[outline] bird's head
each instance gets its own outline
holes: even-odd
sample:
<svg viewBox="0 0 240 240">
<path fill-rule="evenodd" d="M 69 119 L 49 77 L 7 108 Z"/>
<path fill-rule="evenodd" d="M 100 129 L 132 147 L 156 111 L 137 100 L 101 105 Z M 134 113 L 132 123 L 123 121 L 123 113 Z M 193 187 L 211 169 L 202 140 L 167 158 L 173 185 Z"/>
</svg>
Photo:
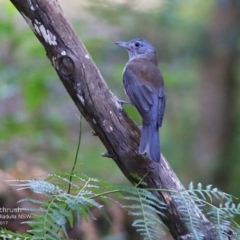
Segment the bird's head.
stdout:
<svg viewBox="0 0 240 240">
<path fill-rule="evenodd" d="M 133 39 L 128 42 L 116 42 L 117 45 L 127 49 L 129 57 L 130 60 L 134 58 L 140 57 L 143 56 L 151 58 L 155 62 L 156 60 L 156 66 L 157 64 L 157 53 L 155 48 L 151 43 L 144 39 L 138 38 L 134 38 L 136 39 Z"/>
</svg>

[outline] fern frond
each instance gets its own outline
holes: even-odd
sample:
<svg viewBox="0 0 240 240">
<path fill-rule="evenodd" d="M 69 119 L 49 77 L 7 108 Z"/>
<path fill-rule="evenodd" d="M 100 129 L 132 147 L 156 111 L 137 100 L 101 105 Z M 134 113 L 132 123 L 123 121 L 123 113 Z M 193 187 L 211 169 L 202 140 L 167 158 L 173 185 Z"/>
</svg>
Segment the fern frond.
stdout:
<svg viewBox="0 0 240 240">
<path fill-rule="evenodd" d="M 127 200 L 127 205 L 122 205 L 123 208 L 127 209 L 128 213 L 133 216 L 137 218 L 133 223 L 132 226 L 134 226 L 141 235 L 145 236 L 144 240 L 145 239 L 151 240 L 155 239 L 159 239 L 159 237 L 165 235 L 165 229 L 167 229 L 165 225 L 162 221 L 157 214 L 164 215 L 161 211 L 162 209 L 166 209 L 166 204 L 162 202 L 158 199 L 152 193 L 148 191 L 143 189 L 134 188 L 122 188 L 123 192 L 128 193 L 122 197 L 126 202 Z"/>
<path fill-rule="evenodd" d="M 57 186 L 49 182 L 47 182 L 43 180 L 6 180 L 6 182 L 17 182 L 16 184 L 11 183 L 12 186 L 14 186 L 18 187 L 18 191 L 29 189 L 33 192 L 35 193 L 48 195 L 49 194 L 59 194 L 63 192 L 64 191 Z"/>
<path fill-rule="evenodd" d="M 151 191 L 164 191 L 169 193 L 173 199 L 177 203 L 179 212 L 183 221 L 191 232 L 194 239 L 199 240 L 204 239 L 203 233 L 204 225 L 204 221 L 197 216 L 201 215 L 196 213 L 195 203 L 201 210 L 205 212 L 213 224 L 216 234 L 220 240 L 224 240 L 231 235 L 228 230 L 231 223 L 235 223 L 237 235 L 240 228 L 238 224 L 233 221 L 234 216 L 240 214 L 240 204 L 236 205 L 233 201 L 234 197 L 218 190 L 209 185 L 205 188 L 199 183 L 196 188 L 191 182 L 188 190 L 183 190 L 179 192 L 173 190 L 155 189 L 140 189 L 136 187 L 120 186 L 81 174 L 72 172 L 74 173 L 60 173 L 50 174 L 46 180 L 21 180 L 11 181 L 12 185 L 17 186 L 19 190 L 29 189 L 38 194 L 44 195 L 47 200 L 37 200 L 33 198 L 24 198 L 18 202 L 31 202 L 39 207 L 25 208 L 22 210 L 31 211 L 32 219 L 24 222 L 29 224 L 32 228 L 26 235 L 26 237 L 31 236 L 31 239 L 43 239 L 42 235 L 47 239 L 61 239 L 59 232 L 67 238 L 67 233 L 65 227 L 67 221 L 72 227 L 75 218 L 79 221 L 82 217 L 87 221 L 89 215 L 93 217 L 91 213 L 92 208 L 96 208 L 103 211 L 104 207 L 102 203 L 110 204 L 114 201 L 127 210 L 129 214 L 136 217 L 133 225 L 141 235 L 150 240 L 159 239 L 160 236 L 165 234 L 166 227 L 159 216 L 165 217 L 164 213 L 167 209 L 167 205 L 159 200 Z M 115 198 L 126 201 L 124 205 L 119 203 Z M 214 206 L 213 203 L 216 199 L 220 202 L 219 206 Z M 0 234 L 8 234 L 4 229 Z M 104 211 L 103 214 L 109 222 L 109 220 Z M 240 239 L 239 235 L 235 239 Z"/>
<path fill-rule="evenodd" d="M 74 212 L 78 221 L 83 217 L 87 220 L 89 214 L 90 216 L 92 207 L 98 208 L 101 212 L 103 205 L 94 200 L 98 197 L 103 201 L 109 203 L 110 199 L 104 194 L 104 188 L 99 186 L 100 185 L 104 186 L 104 183 L 95 178 L 90 178 L 84 175 L 73 173 L 71 182 L 69 181 L 70 175 L 66 173 L 57 173 L 48 176 L 48 181 L 40 180 L 21 180 L 11 181 L 12 185 L 17 186 L 19 190 L 29 189 L 38 194 L 43 194 L 47 197 L 45 201 L 31 198 L 26 198 L 19 201 L 20 202 L 31 202 L 40 207 L 36 208 L 24 208 L 24 210 L 31 212 L 32 219 L 24 222 L 28 224 L 33 228 L 29 231 L 36 239 L 42 236 L 48 235 L 48 239 L 59 239 L 59 230 L 66 234 L 66 231 L 64 227 L 67 221 L 73 226 L 73 212 Z M 72 194 L 68 193 L 67 191 L 69 183 L 74 189 Z M 111 190 L 110 184 L 108 184 L 106 194 L 111 192 L 113 188 Z M 101 182 L 101 184 L 97 184 Z"/>
<path fill-rule="evenodd" d="M 213 224 L 216 233 L 219 239 L 223 240 L 231 236 L 232 233 L 229 233 L 228 230 L 235 215 L 240 215 L 240 203 L 236 206 L 233 201 L 233 199 L 237 199 L 231 195 L 221 191 L 219 189 L 215 188 L 211 185 L 207 185 L 205 189 L 200 182 L 195 189 L 193 183 L 190 183 L 189 188 L 186 192 L 187 192 L 202 211 L 205 212 L 209 219 Z M 220 201 L 219 206 L 215 206 L 213 203 L 213 198 Z M 236 226 L 239 228 L 239 225 Z M 209 198 L 209 202 L 207 201 Z"/>
<path fill-rule="evenodd" d="M 5 239 L 12 240 L 10 239 L 17 240 L 32 240 L 32 236 L 30 234 L 26 233 L 21 233 L 13 232 L 9 230 L 2 228 L 0 230 L 0 239 Z"/>
<path fill-rule="evenodd" d="M 202 199 L 207 201 L 207 196 L 211 203 L 212 203 L 214 197 L 219 200 L 223 201 L 228 201 L 232 202 L 233 198 L 233 196 L 224 192 L 223 192 L 216 188 L 215 187 L 214 189 L 212 185 L 207 185 L 206 188 L 203 188 L 202 184 L 200 183 L 197 184 L 197 188 L 195 188 L 192 182 L 189 185 L 189 186 L 188 190 L 186 190 L 189 194 L 198 198 L 200 194 L 200 196 Z"/>
<path fill-rule="evenodd" d="M 178 209 L 182 216 L 181 218 L 185 223 L 188 228 L 189 229 L 190 229 L 194 239 L 198 240 L 202 240 L 204 239 L 203 230 L 203 226 L 200 219 L 199 218 L 194 212 L 194 203 L 191 197 L 188 193 L 187 191 L 181 191 L 172 195 L 173 199 L 177 202 L 178 206 L 179 206 Z"/>
</svg>

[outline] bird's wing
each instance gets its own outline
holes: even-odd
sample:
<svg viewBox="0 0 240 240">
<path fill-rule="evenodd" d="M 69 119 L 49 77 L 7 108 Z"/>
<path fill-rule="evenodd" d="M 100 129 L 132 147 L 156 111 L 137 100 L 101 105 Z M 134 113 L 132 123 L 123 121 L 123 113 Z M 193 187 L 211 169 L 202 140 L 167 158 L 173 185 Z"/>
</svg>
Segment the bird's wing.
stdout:
<svg viewBox="0 0 240 240">
<path fill-rule="evenodd" d="M 141 62 L 137 62 L 133 63 L 129 63 L 125 69 L 123 76 L 123 81 L 126 92 L 131 101 L 136 107 L 140 114 L 145 124 L 148 124 L 158 117 L 158 126 L 160 121 L 163 117 L 165 106 L 163 102 L 164 98 L 162 96 L 162 91 L 164 92 L 162 76 L 159 70 L 155 65 L 151 64 L 142 68 L 141 67 Z M 156 109 L 151 109 L 155 102 L 156 106 Z"/>
<path fill-rule="evenodd" d="M 161 87 L 159 91 L 158 98 L 159 96 L 158 107 L 158 126 L 161 127 L 162 125 L 163 118 L 165 111 L 165 106 L 166 100 L 164 87 Z"/>
<path fill-rule="evenodd" d="M 143 120 L 146 124 L 149 124 L 151 121 L 151 117 L 149 113 L 153 104 L 152 93 L 149 89 L 144 86 L 146 85 L 128 85 L 125 89 L 127 94 L 131 101 L 135 106 L 139 112 Z"/>
</svg>

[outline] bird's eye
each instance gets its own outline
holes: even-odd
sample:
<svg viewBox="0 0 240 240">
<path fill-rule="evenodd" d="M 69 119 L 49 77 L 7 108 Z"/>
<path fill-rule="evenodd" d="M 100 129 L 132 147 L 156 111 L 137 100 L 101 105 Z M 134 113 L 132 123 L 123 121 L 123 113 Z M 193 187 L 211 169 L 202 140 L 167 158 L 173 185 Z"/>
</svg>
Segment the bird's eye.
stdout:
<svg viewBox="0 0 240 240">
<path fill-rule="evenodd" d="M 139 41 L 138 43 L 137 41 L 135 44 L 136 47 L 139 47 L 140 45 Z"/>
</svg>

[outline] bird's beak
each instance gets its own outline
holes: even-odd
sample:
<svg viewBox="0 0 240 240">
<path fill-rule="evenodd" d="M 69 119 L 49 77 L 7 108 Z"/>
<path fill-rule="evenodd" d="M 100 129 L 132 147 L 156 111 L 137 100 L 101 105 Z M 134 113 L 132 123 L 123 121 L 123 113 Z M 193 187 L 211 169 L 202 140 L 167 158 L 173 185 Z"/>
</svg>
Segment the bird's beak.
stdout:
<svg viewBox="0 0 240 240">
<path fill-rule="evenodd" d="M 115 42 L 117 43 L 115 44 L 119 46 L 127 49 L 130 50 L 128 42 Z"/>
</svg>

